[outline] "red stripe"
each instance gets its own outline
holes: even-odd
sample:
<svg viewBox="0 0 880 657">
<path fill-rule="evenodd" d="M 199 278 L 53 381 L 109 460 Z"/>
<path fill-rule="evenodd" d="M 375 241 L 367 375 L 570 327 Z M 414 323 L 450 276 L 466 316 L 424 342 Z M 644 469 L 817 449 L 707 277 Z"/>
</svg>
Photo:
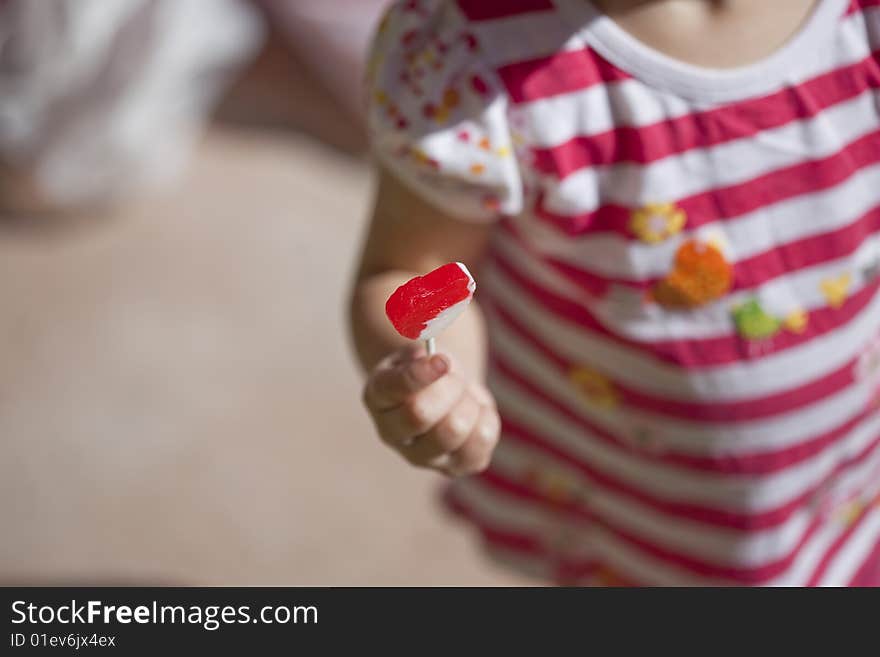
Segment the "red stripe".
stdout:
<svg viewBox="0 0 880 657">
<path fill-rule="evenodd" d="M 704 401 L 679 401 L 642 392 L 615 381 L 612 377 L 607 377 L 617 394 L 621 406 L 647 411 L 653 414 L 691 421 L 721 423 L 747 422 L 779 415 L 823 400 L 853 384 L 855 380 L 854 370 L 858 360 L 856 356 L 837 369 L 803 385 L 770 395 L 731 402 L 708 399 Z M 562 355 L 504 311 L 496 308 L 497 313 L 505 324 L 545 358 L 547 363 L 555 367 L 562 380 L 566 380 L 570 372 L 584 365 Z"/>
<path fill-rule="evenodd" d="M 510 99 L 515 103 L 522 103 L 583 89 L 593 85 L 629 79 L 630 75 L 607 61 L 589 48 L 570 51 L 559 51 L 550 56 L 506 65 L 498 68 L 498 74 L 506 88 Z"/>
<path fill-rule="evenodd" d="M 823 159 L 811 160 L 773 171 L 744 182 L 726 187 L 709 190 L 678 200 L 677 205 L 687 213 L 689 231 L 709 223 L 738 216 L 784 200 L 829 188 L 841 183 L 862 168 L 880 162 L 880 130 L 876 130 L 852 142 L 839 151 Z M 606 204 L 594 211 L 578 215 L 564 215 L 552 212 L 545 206 L 543 196 L 539 196 L 534 213 L 572 236 L 586 233 L 613 232 L 634 239 L 629 230 L 630 217 L 633 209 L 613 204 Z"/>
<path fill-rule="evenodd" d="M 734 333 L 710 338 L 648 341 L 636 341 L 622 337 L 610 330 L 584 306 L 554 293 L 520 272 L 515 266 L 495 249 L 491 254 L 493 264 L 532 302 L 550 314 L 577 327 L 623 346 L 672 364 L 684 370 L 706 368 L 766 357 L 806 343 L 811 340 L 840 329 L 858 316 L 874 299 L 880 288 L 880 281 L 866 286 L 848 298 L 840 308 L 818 308 L 807 313 L 807 328 L 800 334 L 783 331 L 769 340 L 761 354 L 750 354 L 749 341 Z M 508 323 L 513 320 L 505 313 Z"/>
<path fill-rule="evenodd" d="M 841 534 L 835 540 L 825 553 L 806 585 L 807 586 L 817 586 L 829 567 L 834 558 L 849 541 L 853 535 L 863 524 L 865 520 L 870 514 L 863 511 L 856 520 Z"/>
<path fill-rule="evenodd" d="M 565 234 L 571 236 L 579 236 L 585 234 L 617 233 L 630 239 L 634 238 L 629 228 L 632 214 L 634 209 L 617 204 L 607 203 L 591 212 L 574 215 L 566 215 L 550 210 L 546 202 L 546 193 L 541 189 L 537 195 L 534 203 L 533 212 L 535 216 L 552 225 Z"/>
<path fill-rule="evenodd" d="M 770 249 L 733 263 L 734 282 L 731 291 L 749 290 L 789 273 L 817 265 L 837 260 L 852 254 L 871 236 L 880 230 L 880 204 L 843 227 L 821 234 L 808 236 Z M 604 294 L 610 285 L 615 284 L 644 292 L 656 285 L 661 278 L 634 279 L 598 273 L 556 258 L 536 254 L 511 221 L 505 221 L 500 224 L 502 229 L 516 239 L 521 246 L 579 286 L 596 295 Z M 620 248 L 625 250 L 627 244 L 621 244 Z"/>
<path fill-rule="evenodd" d="M 673 418 L 699 422 L 729 423 L 746 422 L 769 418 L 817 403 L 851 386 L 855 381 L 854 371 L 858 358 L 849 361 L 837 370 L 801 386 L 770 395 L 733 402 L 710 400 L 695 402 L 676 401 L 640 392 L 618 384 L 617 388 L 622 405 Z M 574 362 L 569 362 L 565 374 L 578 365 Z"/>
<path fill-rule="evenodd" d="M 594 440 L 624 451 L 630 456 L 647 462 L 662 463 L 694 470 L 726 475 L 767 475 L 782 471 L 814 456 L 843 440 L 864 421 L 874 413 L 870 408 L 864 409 L 842 424 L 823 434 L 808 437 L 793 445 L 773 451 L 761 451 L 743 454 L 721 454 L 709 456 L 700 456 L 667 450 L 659 451 L 638 447 L 629 440 L 613 434 L 595 424 L 588 418 L 539 388 L 526 379 L 493 353 L 492 368 L 501 376 L 514 383 L 528 395 L 538 400 L 571 422 L 581 427 Z"/>
<path fill-rule="evenodd" d="M 533 556 L 548 557 L 546 551 L 541 543 L 536 537 L 508 531 L 503 531 L 496 529 L 491 529 L 487 526 L 481 525 L 482 532 L 489 543 L 505 549 Z M 457 497 L 453 488 L 447 488 L 443 498 L 444 502 L 449 509 L 473 522 L 477 522 L 478 518 L 472 510 Z"/>
<path fill-rule="evenodd" d="M 507 488 L 518 488 L 533 501 L 555 512 L 573 513 L 606 528 L 620 537 L 641 547 L 649 546 L 650 551 L 657 557 L 670 560 L 680 564 L 680 554 L 665 550 L 660 550 L 655 546 L 619 527 L 615 526 L 613 518 L 603 518 L 573 503 L 551 503 L 530 489 L 490 469 L 482 478 L 503 479 Z M 775 561 L 758 568 L 742 569 L 735 569 L 728 567 L 720 567 L 707 562 L 692 558 L 687 558 L 687 566 L 704 575 L 723 577 L 739 580 L 765 579 L 776 576 L 789 567 L 803 545 L 825 519 L 817 515 L 808 526 L 795 549 Z M 652 498 L 639 494 L 646 499 L 649 506 L 656 506 Z M 607 488 L 597 478 L 590 483 L 597 484 L 599 488 Z M 746 535 L 759 527 L 744 527 Z M 515 435 L 506 431 L 505 439 Z M 697 568 L 693 568 L 695 564 L 699 564 Z M 519 435 L 515 439 L 520 440 Z"/>
<path fill-rule="evenodd" d="M 789 568 L 801 549 L 821 524 L 821 518 L 815 518 L 810 524 L 794 549 L 787 555 L 762 566 L 750 568 L 718 565 L 677 553 L 650 543 L 626 530 L 614 526 L 587 509 L 571 504 L 552 503 L 528 488 L 491 469 L 478 476 L 476 480 L 484 483 L 504 495 L 536 503 L 556 514 L 560 513 L 572 516 L 571 520 L 598 524 L 621 539 L 659 559 L 684 567 L 703 576 L 728 579 L 747 584 L 757 584 L 777 576 Z M 448 499 L 455 510 L 467 517 L 484 531 L 492 526 L 464 502 L 454 498 L 454 489 L 450 489 Z M 528 549 L 532 554 L 540 553 L 546 549 L 539 539 L 521 537 L 516 547 Z M 502 533 L 502 537 L 511 535 Z"/>
<path fill-rule="evenodd" d="M 465 502 L 457 497 L 455 487 L 448 487 L 443 500 L 450 510 L 473 524 L 481 534 L 489 549 L 498 548 L 504 551 L 517 552 L 531 558 L 544 560 L 547 568 L 555 572 L 555 582 L 561 585 L 569 584 L 572 578 L 582 579 L 606 565 L 595 560 L 576 559 L 568 555 L 563 556 L 559 551 L 554 551 L 544 544 L 545 537 L 529 536 L 519 533 L 498 529 L 492 521 L 487 519 L 473 509 Z M 629 576 L 622 576 L 615 567 L 615 575 L 622 586 L 642 586 Z"/>
<path fill-rule="evenodd" d="M 645 126 L 620 126 L 599 134 L 577 137 L 555 147 L 534 149 L 534 166 L 543 173 L 563 178 L 582 168 L 625 162 L 645 164 L 676 154 L 699 148 L 705 148 L 753 136 L 762 131 L 785 125 L 793 121 L 811 118 L 834 105 L 855 97 L 867 90 L 880 87 L 880 64 L 876 53 L 859 62 L 819 76 L 796 87 L 790 87 L 768 96 L 743 101 L 703 112 L 694 113 Z"/>
<path fill-rule="evenodd" d="M 746 422 L 771 417 L 821 401 L 855 383 L 854 370 L 858 361 L 856 356 L 837 369 L 803 385 L 770 395 L 731 402 L 708 399 L 704 401 L 680 401 L 641 392 L 622 384 L 606 375 L 608 382 L 614 388 L 621 406 L 647 411 L 659 415 L 691 421 L 727 423 Z M 556 369 L 562 380 L 566 380 L 570 372 L 585 365 L 561 355 L 543 340 L 535 335 L 505 311 L 497 307 L 495 311 L 504 324 L 543 356 L 545 361 Z"/>
<path fill-rule="evenodd" d="M 539 11 L 547 11 L 555 9 L 553 2 L 549 0 L 457 0 L 457 4 L 464 15 L 471 21 L 481 21 L 499 19 L 522 14 Z"/>
<path fill-rule="evenodd" d="M 652 493 L 646 492 L 603 472 L 579 457 L 572 455 L 531 431 L 510 421 L 502 408 L 503 432 L 505 440 L 516 440 L 552 456 L 585 474 L 595 487 L 606 489 L 636 501 L 659 512 L 697 522 L 745 531 L 752 531 L 776 527 L 784 523 L 799 509 L 810 502 L 815 494 L 823 489 L 824 484 L 844 471 L 870 457 L 880 443 L 880 435 L 857 455 L 839 463 L 827 477 L 795 498 L 777 508 L 751 514 L 712 507 L 703 504 L 676 502 L 658 498 Z M 643 455 L 641 460 L 648 461 L 648 455 Z M 584 440 L 590 439 L 586 434 Z"/>
<path fill-rule="evenodd" d="M 842 228 L 822 234 L 806 237 L 755 255 L 734 264 L 734 290 L 751 289 L 789 273 L 836 260 L 852 255 L 867 239 L 880 230 L 880 204 L 867 212 L 855 221 Z"/>
<path fill-rule="evenodd" d="M 596 571 L 603 565 L 594 560 L 581 560 L 555 553 L 545 545 L 540 537 L 526 535 L 497 528 L 492 523 L 476 513 L 467 503 L 459 499 L 454 487 L 447 487 L 443 499 L 447 508 L 454 513 L 472 523 L 480 532 L 489 551 L 494 549 L 504 552 L 518 553 L 527 558 L 544 561 L 549 570 L 554 571 L 556 583 L 562 585 L 569 584 L 572 579 L 583 579 Z M 633 579 L 621 577 L 615 572 L 622 586 L 639 586 Z"/>
<path fill-rule="evenodd" d="M 750 531 L 775 527 L 788 519 L 790 513 L 782 512 L 772 512 L 756 515 L 710 507 L 700 504 L 668 501 L 627 484 L 612 476 L 605 473 L 589 463 L 566 452 L 527 429 L 503 416 L 503 439 L 523 444 L 552 457 L 580 471 L 596 489 L 607 490 L 641 504 L 657 512 L 703 524 L 737 530 Z"/>
<path fill-rule="evenodd" d="M 867 9 L 880 6 L 880 0 L 851 0 L 851 1 L 845 13 L 845 17 L 858 12 L 863 12 Z"/>
<path fill-rule="evenodd" d="M 811 523 L 793 550 L 785 556 L 758 567 L 740 567 L 713 563 L 672 550 L 650 542 L 583 507 L 552 504 L 526 487 L 505 477 L 490 469 L 479 476 L 477 481 L 485 484 L 501 495 L 516 500 L 527 501 L 546 508 L 553 513 L 566 516 L 574 523 L 583 523 L 599 525 L 619 539 L 654 558 L 704 577 L 725 579 L 744 584 L 756 585 L 780 575 L 788 569 L 803 546 L 821 525 L 816 519 Z"/>
<path fill-rule="evenodd" d="M 856 587 L 880 587 L 880 541 L 879 539 L 871 552 L 849 584 L 849 586 Z"/>
</svg>

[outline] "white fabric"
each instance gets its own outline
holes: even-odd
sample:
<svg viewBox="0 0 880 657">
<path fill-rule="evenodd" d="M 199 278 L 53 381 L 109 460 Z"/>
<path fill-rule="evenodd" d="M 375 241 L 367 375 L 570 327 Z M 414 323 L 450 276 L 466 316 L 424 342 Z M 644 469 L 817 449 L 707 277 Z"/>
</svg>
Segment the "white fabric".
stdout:
<svg viewBox="0 0 880 657">
<path fill-rule="evenodd" d="M 175 179 L 227 75 L 257 46 L 262 28 L 252 8 L 235 0 L 8 0 L 0 5 L 0 161 L 33 174 L 40 190 L 53 204 L 63 205 L 102 200 Z"/>
</svg>

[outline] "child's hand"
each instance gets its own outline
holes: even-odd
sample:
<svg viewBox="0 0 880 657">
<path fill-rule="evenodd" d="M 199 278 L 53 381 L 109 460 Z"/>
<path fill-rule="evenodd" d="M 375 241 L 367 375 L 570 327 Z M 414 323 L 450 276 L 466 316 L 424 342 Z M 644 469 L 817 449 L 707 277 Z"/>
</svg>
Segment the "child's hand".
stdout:
<svg viewBox="0 0 880 657">
<path fill-rule="evenodd" d="M 411 347 L 394 353 L 379 363 L 370 374 L 364 390 L 363 399 L 383 440 L 413 465 L 431 468 L 452 476 L 459 476 L 479 472 L 487 468 L 500 434 L 500 420 L 492 396 L 482 384 L 468 380 L 453 368 L 451 360 L 445 355 L 426 356 L 424 349 Z"/>
</svg>

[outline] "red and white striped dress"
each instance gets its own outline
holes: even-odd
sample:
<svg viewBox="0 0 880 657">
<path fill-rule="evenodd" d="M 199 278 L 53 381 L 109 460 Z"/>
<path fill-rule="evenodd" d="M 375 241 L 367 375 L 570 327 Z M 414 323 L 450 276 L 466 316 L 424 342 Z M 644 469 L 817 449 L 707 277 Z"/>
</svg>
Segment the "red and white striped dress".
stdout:
<svg viewBox="0 0 880 657">
<path fill-rule="evenodd" d="M 478 527 L 493 555 L 559 583 L 665 585 L 880 585 L 880 44 L 880 0 L 820 0 L 797 34 L 771 57 L 745 68 L 713 70 L 687 65 L 644 46 L 584 0 L 408 0 L 394 3 L 376 38 L 370 70 L 370 124 L 376 152 L 387 167 L 431 202 L 468 221 L 494 221 L 492 248 L 477 279 L 491 329 L 491 384 L 503 416 L 503 439 L 487 473 L 452 483 L 446 499 Z"/>
</svg>

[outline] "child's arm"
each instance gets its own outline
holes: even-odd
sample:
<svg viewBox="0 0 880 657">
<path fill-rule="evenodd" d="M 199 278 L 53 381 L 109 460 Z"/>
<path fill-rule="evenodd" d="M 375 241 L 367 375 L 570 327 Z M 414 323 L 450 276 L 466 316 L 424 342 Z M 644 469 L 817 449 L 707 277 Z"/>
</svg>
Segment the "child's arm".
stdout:
<svg viewBox="0 0 880 657">
<path fill-rule="evenodd" d="M 483 318 L 477 302 L 471 304 L 455 324 L 442 334 L 438 346 L 439 354 L 428 360 L 422 347 L 400 338 L 383 313 L 386 300 L 399 285 L 447 262 L 460 261 L 471 267 L 478 261 L 485 248 L 490 227 L 485 224 L 464 222 L 450 217 L 422 201 L 388 173 L 383 173 L 370 227 L 352 293 L 350 311 L 352 336 L 361 363 L 368 373 L 363 399 L 382 439 L 414 465 L 432 468 L 454 476 L 484 470 L 498 441 L 500 423 L 493 399 L 484 384 L 486 350 Z"/>
</svg>

